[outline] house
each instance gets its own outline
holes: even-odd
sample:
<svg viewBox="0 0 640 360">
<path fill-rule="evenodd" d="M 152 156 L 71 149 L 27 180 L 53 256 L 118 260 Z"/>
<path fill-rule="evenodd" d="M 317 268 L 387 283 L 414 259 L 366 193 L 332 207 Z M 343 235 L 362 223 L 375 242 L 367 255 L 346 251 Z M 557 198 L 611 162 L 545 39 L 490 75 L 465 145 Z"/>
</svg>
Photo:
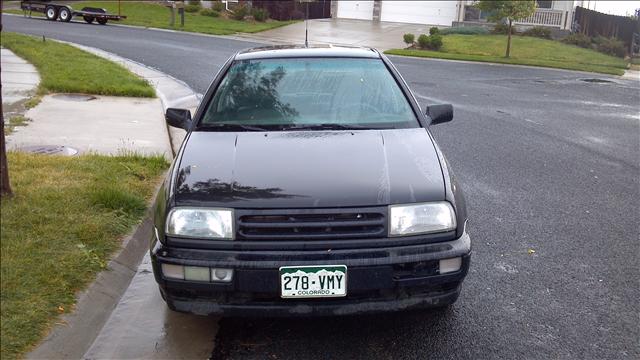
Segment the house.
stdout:
<svg viewBox="0 0 640 360">
<path fill-rule="evenodd" d="M 367 1 L 331 1 L 332 17 L 337 18 L 392 22 L 411 23 L 442 26 L 486 25 L 486 15 L 473 6 L 474 0 L 440 1 L 401 1 L 369 0 Z M 530 17 L 515 24 L 523 26 L 545 26 L 563 30 L 567 30 L 571 28 L 574 5 L 574 1 L 546 1 L 538 0 L 536 12 Z"/>
</svg>

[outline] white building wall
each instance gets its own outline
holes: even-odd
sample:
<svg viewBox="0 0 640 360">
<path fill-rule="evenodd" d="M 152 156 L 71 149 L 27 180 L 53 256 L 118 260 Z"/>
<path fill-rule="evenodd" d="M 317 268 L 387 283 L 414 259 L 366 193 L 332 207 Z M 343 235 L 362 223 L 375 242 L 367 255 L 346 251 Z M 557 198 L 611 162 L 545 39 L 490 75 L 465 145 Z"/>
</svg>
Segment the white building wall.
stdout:
<svg viewBox="0 0 640 360">
<path fill-rule="evenodd" d="M 457 1 L 381 1 L 381 21 L 424 24 L 431 25 L 451 26 L 453 21 L 457 20 Z"/>
<path fill-rule="evenodd" d="M 338 1 L 337 12 L 337 17 L 340 18 L 354 19 L 369 20 L 373 20 L 373 9 L 374 1 Z"/>
</svg>

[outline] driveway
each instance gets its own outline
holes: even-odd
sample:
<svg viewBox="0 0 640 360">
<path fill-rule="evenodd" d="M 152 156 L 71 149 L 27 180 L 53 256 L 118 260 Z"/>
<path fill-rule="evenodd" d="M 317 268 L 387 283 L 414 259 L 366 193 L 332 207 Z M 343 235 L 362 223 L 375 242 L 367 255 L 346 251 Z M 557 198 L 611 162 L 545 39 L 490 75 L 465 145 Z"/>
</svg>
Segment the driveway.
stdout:
<svg viewBox="0 0 640 360">
<path fill-rule="evenodd" d="M 433 134 L 446 155 L 467 197 L 474 252 L 471 269 L 458 302 L 445 314 L 431 311 L 325 319 L 217 319 L 167 313 L 144 263 L 116 313 L 88 354 L 95 358 L 195 356 L 210 352 L 214 358 L 292 359 L 315 358 L 461 358 L 535 358 L 640 359 L 638 315 L 640 311 L 638 279 L 640 178 L 640 83 L 616 77 L 556 70 L 396 57 L 390 57 L 422 104 L 447 102 L 455 104 L 455 121 L 433 127 Z M 235 51 L 255 44 L 214 37 L 110 26 L 56 23 L 4 16 L 4 30 L 29 33 L 98 47 L 157 68 L 185 81 L 199 92 L 204 92 L 219 66 Z M 132 340 L 120 335 L 130 333 Z"/>
<path fill-rule="evenodd" d="M 394 48 L 401 48 L 406 47 L 403 41 L 403 34 L 412 32 L 416 37 L 429 31 L 429 25 L 411 24 L 343 19 L 317 19 L 308 21 L 309 44 L 326 44 L 373 47 L 382 51 Z M 255 34 L 245 34 L 239 36 L 261 42 L 271 42 L 287 44 L 304 44 L 305 34 L 305 22 L 301 22 Z"/>
</svg>

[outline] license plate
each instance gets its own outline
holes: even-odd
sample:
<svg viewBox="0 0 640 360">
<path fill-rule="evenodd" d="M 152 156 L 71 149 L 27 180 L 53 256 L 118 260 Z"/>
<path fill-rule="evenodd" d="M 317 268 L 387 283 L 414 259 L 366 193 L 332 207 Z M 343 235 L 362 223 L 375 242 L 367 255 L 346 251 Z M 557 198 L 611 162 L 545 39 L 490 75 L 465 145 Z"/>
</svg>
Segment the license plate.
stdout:
<svg viewBox="0 0 640 360">
<path fill-rule="evenodd" d="M 279 269 L 282 298 L 306 298 L 329 297 L 339 297 L 346 296 L 347 267 L 343 265 L 329 265 L 325 266 L 319 265 L 315 266 L 292 266 L 282 267 Z"/>
</svg>

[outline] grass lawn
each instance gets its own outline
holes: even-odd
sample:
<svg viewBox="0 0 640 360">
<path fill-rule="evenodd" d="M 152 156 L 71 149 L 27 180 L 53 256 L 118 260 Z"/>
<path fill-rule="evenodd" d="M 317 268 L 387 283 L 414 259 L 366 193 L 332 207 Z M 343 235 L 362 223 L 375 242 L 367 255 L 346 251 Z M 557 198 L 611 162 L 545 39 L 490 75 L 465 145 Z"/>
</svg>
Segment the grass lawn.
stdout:
<svg viewBox="0 0 640 360">
<path fill-rule="evenodd" d="M 73 310 L 76 292 L 85 288 L 106 265 L 110 255 L 120 246 L 122 237 L 131 231 L 134 225 L 140 222 L 162 174 L 168 166 L 163 157 L 144 157 L 133 155 L 114 156 L 86 155 L 71 157 L 37 155 L 22 153 L 8 153 L 9 170 L 14 197 L 2 199 L 0 220 L 1 320 L 1 342 L 0 359 L 20 358 L 41 339 L 55 322 L 58 315 Z"/>
<path fill-rule="evenodd" d="M 125 20 L 111 23 L 178 30 L 218 35 L 227 35 L 237 33 L 254 33 L 267 30 L 294 23 L 296 21 L 282 21 L 270 20 L 266 22 L 248 21 L 240 21 L 231 19 L 227 19 L 221 16 L 216 18 L 202 15 L 198 13 L 185 13 L 185 27 L 180 27 L 180 19 L 176 11 L 176 25 L 172 27 L 169 25 L 170 21 L 170 10 L 164 6 L 144 1 L 121 1 L 121 14 L 128 16 Z M 80 1 L 72 4 L 73 8 L 79 10 L 86 6 L 92 7 L 105 8 L 109 13 L 118 14 L 118 5 L 117 1 Z M 22 14 L 22 10 L 7 10 L 7 12 Z M 34 14 L 33 15 L 43 16 L 43 14 Z M 83 21 L 81 18 L 75 20 Z"/>
<path fill-rule="evenodd" d="M 386 51 L 385 54 L 460 60 L 514 64 L 547 67 L 594 72 L 617 75 L 622 75 L 628 65 L 623 59 L 606 55 L 595 51 L 561 43 L 561 42 L 530 37 L 512 36 L 511 58 L 504 58 L 507 40 L 506 35 L 447 35 L 442 38 L 444 43 L 441 51 L 431 51 L 411 49 L 394 49 Z"/>
<path fill-rule="evenodd" d="M 155 91 L 147 81 L 138 77 L 120 65 L 81 50 L 69 45 L 50 40 L 44 41 L 40 38 L 2 31 L 1 44 L 36 67 L 41 77 L 41 81 L 38 88 L 40 94 L 51 92 L 79 93 L 118 96 L 147 97 L 155 97 Z"/>
</svg>

